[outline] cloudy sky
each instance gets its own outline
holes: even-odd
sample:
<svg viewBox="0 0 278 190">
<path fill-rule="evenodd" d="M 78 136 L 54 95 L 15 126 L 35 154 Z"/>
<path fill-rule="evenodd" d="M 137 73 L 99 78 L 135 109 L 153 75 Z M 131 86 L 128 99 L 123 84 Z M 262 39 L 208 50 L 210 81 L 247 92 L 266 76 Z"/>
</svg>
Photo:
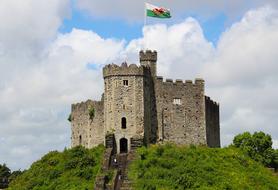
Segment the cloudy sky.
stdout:
<svg viewBox="0 0 278 190">
<path fill-rule="evenodd" d="M 126 61 L 133 63 L 138 63 L 138 51 L 143 48 L 158 50 L 158 73 L 166 78 L 191 79 L 198 77 L 204 78 L 206 82 L 206 93 L 221 104 L 221 140 L 222 146 L 230 144 L 235 134 L 247 131 L 263 131 L 272 135 L 274 143 L 274 147 L 278 148 L 278 52 L 278 4 L 276 0 L 216 0 L 212 1 L 204 0 L 149 0 L 148 2 L 171 9 L 173 19 L 163 20 L 149 18 L 144 27 L 144 1 L 115 0 L 50 0 L 46 1 L 30 0 L 0 0 L 0 157 L 0 163 L 5 163 L 14 170 L 28 168 L 32 162 L 38 159 L 50 150 L 62 150 L 70 145 L 70 124 L 67 120 L 71 104 L 88 99 L 99 99 L 103 90 L 103 82 L 101 72 L 102 66 L 109 63 L 119 63 Z"/>
</svg>

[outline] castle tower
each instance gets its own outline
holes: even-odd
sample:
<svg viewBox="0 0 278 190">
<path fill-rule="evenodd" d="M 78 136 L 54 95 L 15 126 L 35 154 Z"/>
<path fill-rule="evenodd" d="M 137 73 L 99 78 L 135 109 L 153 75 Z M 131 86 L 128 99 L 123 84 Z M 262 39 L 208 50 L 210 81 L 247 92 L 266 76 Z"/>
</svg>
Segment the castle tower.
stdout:
<svg viewBox="0 0 278 190">
<path fill-rule="evenodd" d="M 133 140 L 137 139 L 136 140 L 136 144 L 138 139 L 143 143 L 144 135 L 144 76 L 144 67 L 133 64 L 128 66 L 125 62 L 120 66 L 113 64 L 105 66 L 103 70 L 103 74 L 105 86 L 104 99 L 104 131 L 106 136 L 109 134 L 114 134 L 115 138 L 116 146 L 118 153 L 123 152 L 128 152 L 134 145 L 135 147 Z"/>
<path fill-rule="evenodd" d="M 143 66 L 152 68 L 151 69 L 151 73 L 153 77 L 156 77 L 157 73 L 156 65 L 157 59 L 157 52 L 155 51 L 147 50 L 145 51 L 141 50 L 139 54 L 140 58 L 140 64 Z"/>
<path fill-rule="evenodd" d="M 158 137 L 157 112 L 155 96 L 155 84 L 157 73 L 157 52 L 155 51 L 147 50 L 145 51 L 141 50 L 139 54 L 140 60 L 140 65 L 142 65 L 145 69 L 146 67 L 146 75 L 144 83 L 144 91 L 145 103 L 144 101 L 145 107 L 145 131 L 147 138 L 145 138 L 147 144 L 148 143 L 156 143 Z"/>
</svg>

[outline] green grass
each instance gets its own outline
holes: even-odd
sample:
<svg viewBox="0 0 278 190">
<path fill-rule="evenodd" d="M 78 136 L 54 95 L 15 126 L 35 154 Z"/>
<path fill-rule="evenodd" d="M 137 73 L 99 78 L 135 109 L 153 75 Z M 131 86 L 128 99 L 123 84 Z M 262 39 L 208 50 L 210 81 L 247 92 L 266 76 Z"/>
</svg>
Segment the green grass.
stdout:
<svg viewBox="0 0 278 190">
<path fill-rule="evenodd" d="M 180 190 L 185 189 L 220 190 L 224 189 L 245 190 L 274 190 L 278 189 L 278 177 L 262 165 L 252 160 L 238 149 L 234 148 L 217 148 L 197 147 L 193 146 L 189 147 L 181 147 L 174 145 L 168 144 L 166 145 L 157 145 L 146 148 L 143 147 L 137 150 L 136 160 L 129 166 L 129 176 L 134 183 L 134 189 L 143 190 L 171 190 L 176 189 Z"/>
<path fill-rule="evenodd" d="M 82 147 L 76 147 L 72 149 L 65 150 L 62 152 L 54 151 L 50 152 L 44 156 L 40 160 L 33 163 L 31 167 L 13 181 L 8 189 L 9 190 L 82 190 L 93 189 L 95 178 L 100 169 L 101 164 L 104 151 L 104 146 L 99 146 L 92 149 L 86 149 Z"/>
</svg>

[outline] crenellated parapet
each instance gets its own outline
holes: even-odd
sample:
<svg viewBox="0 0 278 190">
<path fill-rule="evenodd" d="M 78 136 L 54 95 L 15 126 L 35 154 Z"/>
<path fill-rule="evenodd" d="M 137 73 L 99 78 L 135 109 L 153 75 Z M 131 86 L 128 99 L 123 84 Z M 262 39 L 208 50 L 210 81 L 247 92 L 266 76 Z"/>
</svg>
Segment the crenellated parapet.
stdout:
<svg viewBox="0 0 278 190">
<path fill-rule="evenodd" d="M 156 79 L 157 82 L 160 83 L 167 85 L 177 85 L 182 86 L 180 85 L 189 86 L 204 86 L 205 81 L 204 80 L 200 78 L 196 78 L 194 82 L 194 84 L 192 80 L 185 80 L 185 81 L 180 79 L 176 79 L 175 81 L 172 79 L 170 79 L 166 78 L 165 81 L 162 76 L 157 76 Z"/>
<path fill-rule="evenodd" d="M 218 107 L 219 105 L 220 104 L 216 102 L 211 99 L 210 97 L 206 96 L 205 97 L 206 102 L 212 106 Z"/>
<path fill-rule="evenodd" d="M 148 61 L 155 62 L 157 61 L 157 52 L 155 51 L 147 50 L 145 51 L 141 50 L 140 53 L 140 62 L 144 61 Z"/>
<path fill-rule="evenodd" d="M 97 109 L 100 108 L 98 109 L 102 109 L 103 105 L 103 101 L 99 101 L 87 100 L 87 101 L 74 104 L 72 104 L 72 112 L 87 112 L 88 110 L 88 108 L 93 107 Z"/>
<path fill-rule="evenodd" d="M 115 64 L 111 64 L 107 65 L 103 68 L 103 77 L 105 78 L 111 76 L 143 76 L 144 74 L 144 67 L 142 66 L 138 66 L 135 64 L 126 65 L 128 64 L 123 62 L 121 66 Z"/>
</svg>

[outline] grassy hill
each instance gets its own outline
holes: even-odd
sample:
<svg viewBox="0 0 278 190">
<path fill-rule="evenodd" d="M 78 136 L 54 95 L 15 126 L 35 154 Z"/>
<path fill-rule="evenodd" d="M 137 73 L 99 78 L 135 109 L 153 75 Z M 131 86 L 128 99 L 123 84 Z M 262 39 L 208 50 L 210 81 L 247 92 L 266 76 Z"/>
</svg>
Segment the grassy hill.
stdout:
<svg viewBox="0 0 278 190">
<path fill-rule="evenodd" d="M 190 146 L 190 147 L 172 145 L 171 143 L 164 145 L 155 145 L 148 148 L 143 147 L 137 150 L 136 158 L 129 167 L 129 176 L 134 183 L 134 189 L 143 190 L 155 190 L 190 189 L 215 190 L 230 189 L 239 190 L 243 189 L 262 190 L 278 190 L 278 177 L 273 173 L 259 163 L 251 159 L 238 149 L 232 148 L 215 149 L 211 148 Z M 92 190 L 94 185 L 95 178 L 100 169 L 104 149 L 103 145 L 89 150 L 82 147 L 78 147 L 60 152 L 54 151 L 47 154 L 38 161 L 33 163 L 31 167 L 18 177 L 12 181 L 8 190 Z"/>
<path fill-rule="evenodd" d="M 97 173 L 98 173 L 102 159 L 104 148 L 102 145 L 97 147 L 89 150 L 82 147 L 78 147 L 61 152 L 55 151 L 49 153 L 44 156 L 38 161 L 32 164 L 32 166 L 21 175 L 12 181 L 8 190 L 71 190 L 81 190 L 92 189 L 94 185 L 94 181 Z"/>
<path fill-rule="evenodd" d="M 244 154 L 239 149 L 233 148 L 216 149 L 203 147 L 197 147 L 193 146 L 189 147 L 180 147 L 168 144 L 163 146 L 156 145 L 149 148 L 142 148 L 138 149 L 136 159 L 131 165 L 129 169 L 129 177 L 133 180 L 135 189 L 142 190 L 154 190 L 191 189 L 214 190 L 230 189 L 239 190 L 243 189 L 262 190 L 274 190 L 278 189 L 278 177 L 262 165 L 254 161 Z"/>
</svg>

